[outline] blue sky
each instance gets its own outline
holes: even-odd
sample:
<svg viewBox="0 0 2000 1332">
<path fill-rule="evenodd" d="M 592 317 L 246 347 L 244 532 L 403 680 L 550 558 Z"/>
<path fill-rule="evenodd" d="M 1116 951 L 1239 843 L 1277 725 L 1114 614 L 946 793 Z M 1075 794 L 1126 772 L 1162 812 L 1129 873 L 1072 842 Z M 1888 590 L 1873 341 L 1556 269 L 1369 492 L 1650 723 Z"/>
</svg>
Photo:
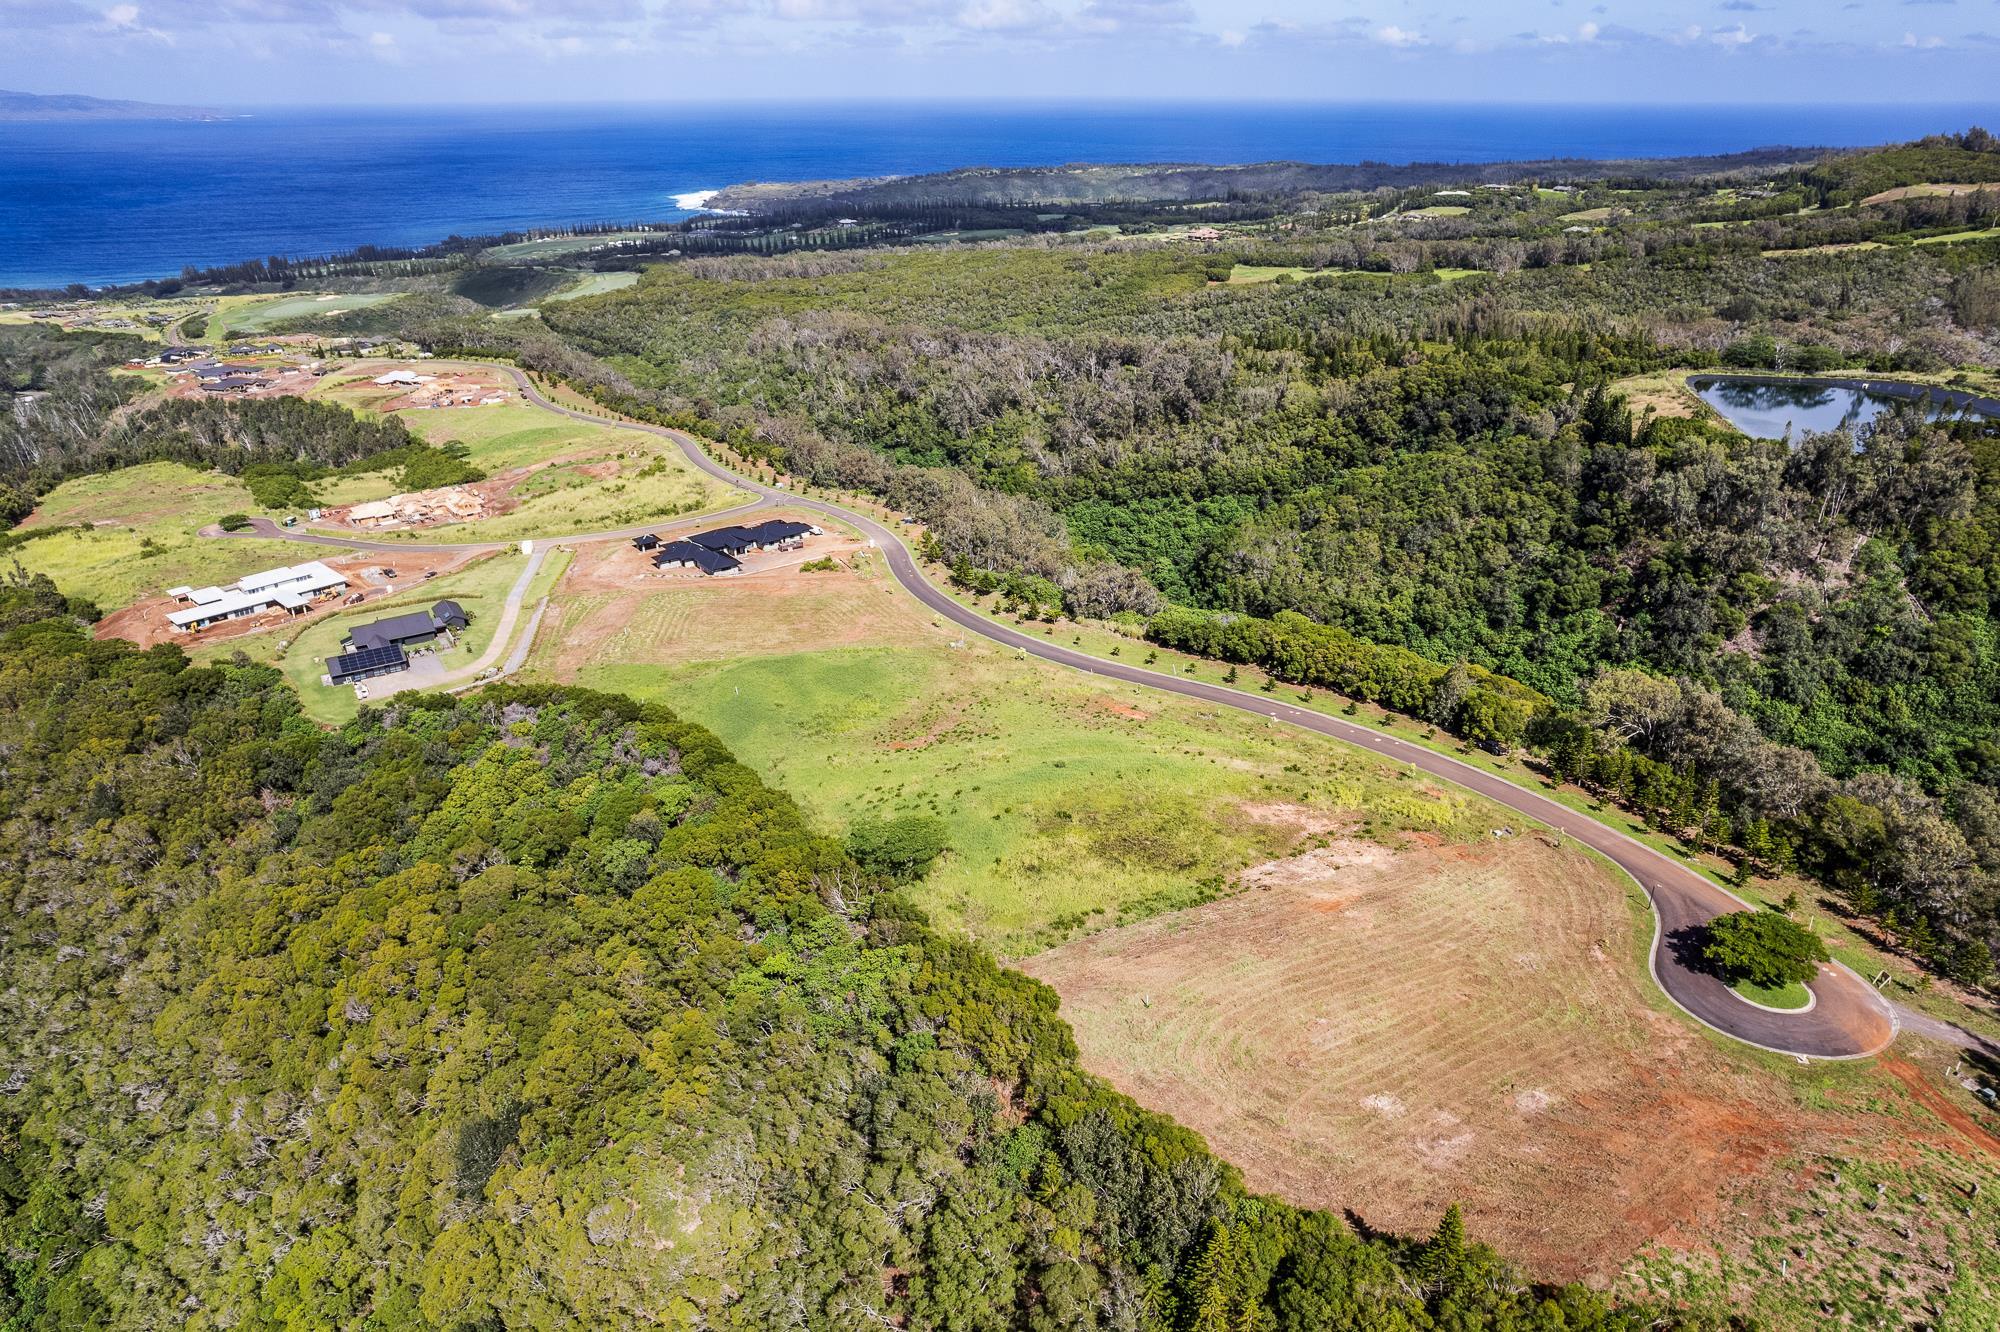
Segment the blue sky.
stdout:
<svg viewBox="0 0 2000 1332">
<path fill-rule="evenodd" d="M 0 86 L 194 103 L 485 102 L 791 98 L 1122 98 L 1601 102 L 1987 101 L 2000 79 L 2000 0 L 1457 0 L 557 0 L 0 0 Z"/>
</svg>

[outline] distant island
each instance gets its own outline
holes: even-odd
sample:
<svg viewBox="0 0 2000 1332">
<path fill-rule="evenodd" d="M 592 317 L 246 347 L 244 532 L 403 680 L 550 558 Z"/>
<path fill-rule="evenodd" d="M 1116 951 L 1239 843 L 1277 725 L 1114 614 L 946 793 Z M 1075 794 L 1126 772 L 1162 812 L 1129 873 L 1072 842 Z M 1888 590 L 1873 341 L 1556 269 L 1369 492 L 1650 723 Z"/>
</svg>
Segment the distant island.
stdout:
<svg viewBox="0 0 2000 1332">
<path fill-rule="evenodd" d="M 1803 169 L 1841 149 L 1781 146 L 1718 155 L 1608 159 L 1557 158 L 1479 163 L 1446 162 L 1321 164 L 1281 161 L 1221 165 L 1192 163 L 1071 164 L 1039 167 L 970 167 L 917 175 L 734 184 L 712 193 L 703 203 L 710 212 L 761 213 L 812 206 L 913 206 L 943 199 L 992 205 L 1114 203 L 1218 200 L 1232 197 L 1419 187 L 1449 182 L 1502 185 L 1542 179 L 1645 177 L 1654 180 L 1722 179 Z"/>
<path fill-rule="evenodd" d="M 45 95 L 0 89 L 0 121 L 149 120 L 220 120 L 234 118 L 231 113 L 212 108 L 154 104 L 136 101 L 104 99 L 77 94 Z"/>
</svg>

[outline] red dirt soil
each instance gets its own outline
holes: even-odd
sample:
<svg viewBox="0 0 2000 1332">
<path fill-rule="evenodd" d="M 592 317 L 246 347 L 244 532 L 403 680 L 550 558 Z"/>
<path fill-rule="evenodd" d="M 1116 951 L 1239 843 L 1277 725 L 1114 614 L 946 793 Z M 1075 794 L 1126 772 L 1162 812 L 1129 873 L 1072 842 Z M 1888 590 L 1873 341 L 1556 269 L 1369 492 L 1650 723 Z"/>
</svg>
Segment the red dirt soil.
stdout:
<svg viewBox="0 0 2000 1332">
<path fill-rule="evenodd" d="M 1879 1061 L 1881 1068 L 1903 1084 L 1917 1101 L 1941 1119 L 1969 1145 L 1983 1150 L 1995 1160 L 2000 1162 L 2000 1140 L 1952 1103 L 1929 1080 L 1919 1068 L 1904 1059 L 1886 1056 Z"/>
<path fill-rule="evenodd" d="M 1910 1133 L 1908 1122 L 1803 1108 L 1779 1077 L 1728 1055 L 1648 992 L 1636 959 L 1631 908 L 1595 861 L 1524 838 L 1506 846 L 1412 845 L 1397 853 L 1371 843 L 1338 840 L 1243 874 L 1239 895 L 1067 944 L 1018 965 L 1057 989 L 1088 1066 L 1140 1101 L 1200 1131 L 1252 1186 L 1305 1205 L 1352 1210 L 1372 1225 L 1405 1233 L 1426 1233 L 1449 1202 L 1462 1202 L 1472 1230 L 1541 1274 L 1609 1283 L 1648 1244 L 1704 1249 L 1770 1208 L 1785 1183 L 1777 1165 L 1815 1151 L 1874 1150 Z"/>
</svg>

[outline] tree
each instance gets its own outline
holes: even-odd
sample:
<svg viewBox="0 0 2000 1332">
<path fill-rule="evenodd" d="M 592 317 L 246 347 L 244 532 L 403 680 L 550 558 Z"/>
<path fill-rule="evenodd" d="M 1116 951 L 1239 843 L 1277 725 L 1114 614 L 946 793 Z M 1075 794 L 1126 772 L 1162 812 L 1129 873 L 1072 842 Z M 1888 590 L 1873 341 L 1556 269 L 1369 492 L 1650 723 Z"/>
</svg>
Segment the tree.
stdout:
<svg viewBox="0 0 2000 1332">
<path fill-rule="evenodd" d="M 948 846 L 948 828 L 942 819 L 928 815 L 903 815 L 886 821 L 859 821 L 850 831 L 848 840 L 849 851 L 863 868 L 897 881 L 907 881 L 920 877 Z"/>
<path fill-rule="evenodd" d="M 1467 1264 L 1467 1243 L 1460 1204 L 1454 1202 L 1448 1206 L 1433 1235 L 1424 1245 L 1417 1256 L 1414 1273 L 1424 1285 L 1434 1292 L 1447 1292 L 1457 1285 Z"/>
<path fill-rule="evenodd" d="M 1817 974 L 1818 965 L 1830 959 L 1819 937 L 1778 912 L 1769 909 L 1728 913 L 1708 923 L 1702 948 L 1703 957 L 1727 979 L 1772 989 L 1808 982 Z"/>
</svg>

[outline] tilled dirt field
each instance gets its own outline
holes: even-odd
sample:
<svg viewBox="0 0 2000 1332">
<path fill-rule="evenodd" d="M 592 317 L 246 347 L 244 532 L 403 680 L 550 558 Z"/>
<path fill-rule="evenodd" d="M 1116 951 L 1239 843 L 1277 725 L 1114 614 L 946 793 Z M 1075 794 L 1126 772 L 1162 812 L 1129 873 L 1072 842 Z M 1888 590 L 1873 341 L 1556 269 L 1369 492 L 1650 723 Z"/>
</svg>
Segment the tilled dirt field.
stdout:
<svg viewBox="0 0 2000 1332">
<path fill-rule="evenodd" d="M 1850 1115 L 1805 1111 L 1773 1075 L 1727 1059 L 1684 1020 L 1647 1001 L 1631 940 L 1635 909 L 1595 861 L 1531 838 L 1484 846 L 1418 845 L 1400 851 L 1322 836 L 1296 856 L 1245 873 L 1239 895 L 1069 944 L 1018 964 L 1057 989 L 1088 1066 L 1140 1101 L 1198 1129 L 1253 1187 L 1316 1206 L 1351 1210 L 1368 1224 L 1408 1233 L 1427 1231 L 1448 1203 L 1462 1201 L 1473 1231 L 1544 1274 L 1609 1282 L 1650 1242 L 1700 1249 L 1736 1227 L 1786 1158 L 1848 1142 L 1858 1128 Z"/>
</svg>

